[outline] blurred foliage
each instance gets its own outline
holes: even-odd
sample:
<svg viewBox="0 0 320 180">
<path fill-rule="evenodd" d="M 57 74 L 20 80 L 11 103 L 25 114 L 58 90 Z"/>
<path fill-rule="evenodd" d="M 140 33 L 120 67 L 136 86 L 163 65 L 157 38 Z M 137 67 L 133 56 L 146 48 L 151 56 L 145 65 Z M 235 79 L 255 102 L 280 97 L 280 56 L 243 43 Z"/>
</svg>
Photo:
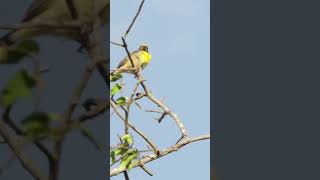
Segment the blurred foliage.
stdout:
<svg viewBox="0 0 320 180">
<path fill-rule="evenodd" d="M 28 74 L 26 70 L 22 69 L 23 70 L 18 71 L 13 78 L 9 80 L 6 86 L 2 91 L 0 95 L 0 105 L 6 108 L 12 105 L 16 102 L 18 98 L 27 97 L 31 96 L 32 94 L 32 89 L 34 86 L 36 82 L 33 77 L 32 77 Z"/>
<path fill-rule="evenodd" d="M 32 56 L 40 51 L 40 48 L 37 42 L 33 40 L 25 40 L 12 46 L 6 47 L 8 46 L 1 46 L 0 49 L 0 64 L 16 64 L 20 62 L 24 58 L 28 56 Z"/>
</svg>

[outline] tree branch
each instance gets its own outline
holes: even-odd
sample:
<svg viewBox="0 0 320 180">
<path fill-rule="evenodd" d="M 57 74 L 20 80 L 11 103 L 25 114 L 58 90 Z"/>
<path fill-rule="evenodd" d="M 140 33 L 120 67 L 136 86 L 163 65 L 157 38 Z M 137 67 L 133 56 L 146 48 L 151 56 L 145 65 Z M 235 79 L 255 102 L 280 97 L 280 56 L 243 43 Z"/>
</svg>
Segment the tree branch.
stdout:
<svg viewBox="0 0 320 180">
<path fill-rule="evenodd" d="M 177 151 L 183 147 L 194 142 L 210 139 L 210 135 L 205 135 L 201 136 L 193 138 L 186 138 L 181 141 L 175 145 L 170 147 L 163 150 L 162 150 L 160 155 L 158 155 L 154 153 L 147 156 L 143 157 L 135 167 L 147 164 L 148 163 L 153 161 L 170 154 Z M 115 168 L 110 171 L 110 177 L 115 176 L 123 172 L 124 170 L 119 168 Z"/>
<path fill-rule="evenodd" d="M 21 163 L 22 165 L 35 179 L 40 180 L 47 180 L 47 176 L 46 178 L 39 169 L 39 168 L 35 166 L 34 162 L 22 151 L 22 148 L 20 143 L 17 142 L 22 141 L 22 139 L 15 138 L 14 136 L 9 133 L 9 131 L 3 122 L 3 119 L 0 119 L 0 133 L 2 136 L 6 141 L 11 149 L 15 154 L 18 159 Z"/>
</svg>

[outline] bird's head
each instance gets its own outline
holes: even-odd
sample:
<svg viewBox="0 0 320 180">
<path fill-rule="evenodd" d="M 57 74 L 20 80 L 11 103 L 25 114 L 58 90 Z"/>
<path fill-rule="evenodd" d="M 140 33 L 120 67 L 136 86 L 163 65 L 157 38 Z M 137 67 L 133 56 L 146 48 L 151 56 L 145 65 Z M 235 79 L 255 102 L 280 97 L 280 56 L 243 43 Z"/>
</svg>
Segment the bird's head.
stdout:
<svg viewBox="0 0 320 180">
<path fill-rule="evenodd" d="M 138 50 L 140 51 L 144 51 L 149 52 L 148 49 L 148 45 L 144 43 L 142 44 L 141 44 Z"/>
</svg>

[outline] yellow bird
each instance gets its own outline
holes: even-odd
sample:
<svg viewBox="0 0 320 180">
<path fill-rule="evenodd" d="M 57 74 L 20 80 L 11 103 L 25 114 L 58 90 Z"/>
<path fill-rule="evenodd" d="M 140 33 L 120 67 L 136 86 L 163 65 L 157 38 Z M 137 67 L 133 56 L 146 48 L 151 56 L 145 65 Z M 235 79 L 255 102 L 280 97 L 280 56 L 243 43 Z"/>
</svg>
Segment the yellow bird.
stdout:
<svg viewBox="0 0 320 180">
<path fill-rule="evenodd" d="M 148 46 L 145 44 L 141 44 L 138 50 L 135 51 L 129 54 L 134 64 L 134 67 L 136 68 L 133 68 L 132 64 L 128 56 L 123 59 L 119 64 L 117 68 L 111 72 L 111 76 L 113 76 L 117 74 L 125 73 L 129 73 L 134 74 L 137 70 L 141 68 L 141 70 L 145 68 L 150 62 L 152 58 L 151 54 L 149 53 Z"/>
</svg>

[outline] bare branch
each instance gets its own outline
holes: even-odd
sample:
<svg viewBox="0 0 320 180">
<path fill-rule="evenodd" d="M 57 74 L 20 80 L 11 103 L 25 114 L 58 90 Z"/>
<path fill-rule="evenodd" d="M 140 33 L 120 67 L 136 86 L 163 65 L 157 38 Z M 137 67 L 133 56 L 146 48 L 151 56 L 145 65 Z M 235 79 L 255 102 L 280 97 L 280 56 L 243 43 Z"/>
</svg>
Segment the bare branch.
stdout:
<svg viewBox="0 0 320 180">
<path fill-rule="evenodd" d="M 144 133 L 139 130 L 134 126 L 128 122 L 127 122 L 128 124 L 127 125 L 133 130 L 141 137 L 147 142 L 154 151 L 155 153 L 159 153 L 159 149 L 156 146 Z M 113 108 L 116 113 L 120 118 L 122 121 L 126 122 L 125 119 L 116 108 L 115 105 L 116 104 L 111 103 L 111 107 Z"/>
<path fill-rule="evenodd" d="M 138 10 L 131 23 L 125 33 L 123 37 L 125 39 L 131 30 L 135 22 L 141 11 L 144 4 L 145 0 L 142 0 L 141 2 Z"/>
</svg>

